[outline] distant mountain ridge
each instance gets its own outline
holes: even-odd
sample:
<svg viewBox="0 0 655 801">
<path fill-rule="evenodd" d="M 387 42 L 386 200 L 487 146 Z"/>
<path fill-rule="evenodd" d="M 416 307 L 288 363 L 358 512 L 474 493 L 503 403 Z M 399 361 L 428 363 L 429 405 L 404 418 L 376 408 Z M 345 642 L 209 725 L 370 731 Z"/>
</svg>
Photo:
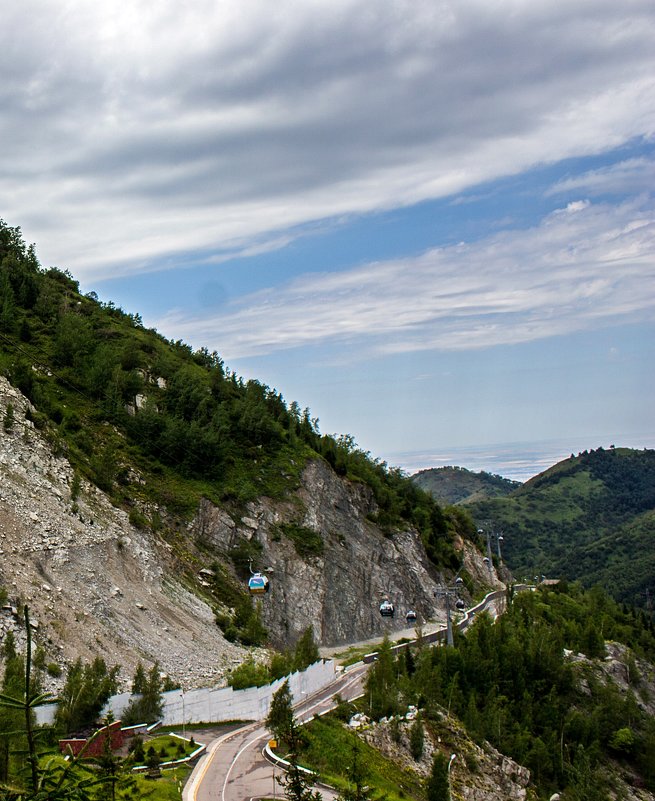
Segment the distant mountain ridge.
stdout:
<svg viewBox="0 0 655 801">
<path fill-rule="evenodd" d="M 619 600 L 646 607 L 655 587 L 655 449 L 599 448 L 573 455 L 533 478 L 509 495 L 473 502 L 467 506 L 479 526 L 486 522 L 504 533 L 503 555 L 516 577 L 542 575 L 580 580 L 588 587 L 598 583 Z"/>
<path fill-rule="evenodd" d="M 411 476 L 412 481 L 425 491 L 431 494 L 437 502 L 454 505 L 470 503 L 500 496 L 505 496 L 521 487 L 521 482 L 516 481 L 483 471 L 474 472 L 466 468 L 454 466 L 447 466 L 422 470 Z"/>
</svg>

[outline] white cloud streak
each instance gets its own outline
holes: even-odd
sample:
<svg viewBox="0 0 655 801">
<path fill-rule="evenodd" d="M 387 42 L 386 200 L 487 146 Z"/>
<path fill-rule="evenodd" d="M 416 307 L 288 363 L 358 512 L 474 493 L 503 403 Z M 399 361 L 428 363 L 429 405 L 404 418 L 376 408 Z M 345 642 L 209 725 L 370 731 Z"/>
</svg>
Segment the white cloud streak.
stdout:
<svg viewBox="0 0 655 801">
<path fill-rule="evenodd" d="M 175 255 L 195 250 L 217 254 L 285 240 L 285 229 L 336 215 L 386 209 L 457 192 L 494 177 L 516 173 L 532 165 L 607 150 L 636 137 L 653 135 L 655 124 L 655 7 L 651 0 L 439 0 L 403 0 L 386 4 L 371 0 L 277 0 L 199 0 L 186 5 L 169 0 L 98 3 L 93 0 L 28 0 L 4 7 L 0 51 L 0 195 L 3 217 L 37 244 L 42 260 L 72 269 L 82 281 L 155 268 L 158 258 L 174 264 Z"/>
<path fill-rule="evenodd" d="M 655 186 L 655 159 L 643 157 L 644 158 L 632 158 L 618 163 L 564 179 L 555 184 L 546 192 L 547 196 L 576 192 L 596 196 L 607 194 L 633 194 L 643 192 L 651 192 Z"/>
<path fill-rule="evenodd" d="M 651 318 L 655 307 L 655 207 L 644 198 L 617 206 L 576 202 L 552 213 L 533 229 L 502 232 L 479 242 L 430 250 L 417 258 L 375 263 L 345 272 L 305 276 L 272 293 L 265 290 L 231 303 L 215 316 L 186 318 L 183 313 L 172 313 L 156 323 L 159 328 L 187 341 L 208 344 L 230 360 L 304 346 L 342 345 L 344 354 L 356 352 L 363 359 L 376 354 L 404 353 L 433 350 L 465 350 L 520 343 L 591 329 L 609 324 Z"/>
</svg>

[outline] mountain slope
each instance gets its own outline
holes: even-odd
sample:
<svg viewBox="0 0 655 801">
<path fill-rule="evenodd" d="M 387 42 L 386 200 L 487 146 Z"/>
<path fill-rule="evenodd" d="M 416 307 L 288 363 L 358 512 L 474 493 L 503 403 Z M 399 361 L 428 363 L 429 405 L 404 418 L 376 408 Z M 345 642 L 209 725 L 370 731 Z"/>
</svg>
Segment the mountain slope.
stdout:
<svg viewBox="0 0 655 801">
<path fill-rule="evenodd" d="M 159 661 L 167 672 L 187 684 L 219 680 L 244 652 L 240 645 L 291 645 L 310 624 L 322 644 L 365 638 L 383 629 L 377 607 L 382 597 L 391 597 L 400 610 L 417 605 L 425 616 L 443 613 L 434 606 L 434 586 L 462 567 L 471 593 L 489 582 L 472 541 L 472 523 L 463 515 L 445 511 L 403 475 L 361 451 L 349 436 L 323 436 L 309 413 L 257 381 L 244 381 L 226 369 L 218 354 L 193 350 L 143 327 L 139 316 L 100 302 L 93 292 L 83 296 L 71 275 L 56 269 L 43 270 L 19 233 L 0 221 L 0 372 L 0 444 L 2 560 L 0 586 L 15 607 L 28 600 L 50 659 L 60 664 L 97 653 L 122 664 L 124 680 L 137 660 Z M 246 582 L 250 569 L 271 570 L 271 592 L 259 602 L 248 597 Z M 7 612 L 1 625 L 20 630 Z M 385 623 L 391 629 L 405 624 L 399 619 Z"/>
<path fill-rule="evenodd" d="M 522 483 L 482 471 L 476 473 L 465 468 L 449 466 L 422 470 L 411 476 L 412 481 L 423 490 L 431 494 L 437 502 L 447 504 L 466 504 L 508 494 L 520 487 Z"/>
<path fill-rule="evenodd" d="M 470 509 L 477 521 L 504 531 L 503 551 L 508 564 L 517 576 L 541 574 L 579 579 L 588 585 L 600 582 L 618 599 L 644 606 L 655 575 L 655 451 L 614 448 L 607 450 L 599 449 L 564 460 L 528 482 L 510 496 L 472 504 Z"/>
</svg>

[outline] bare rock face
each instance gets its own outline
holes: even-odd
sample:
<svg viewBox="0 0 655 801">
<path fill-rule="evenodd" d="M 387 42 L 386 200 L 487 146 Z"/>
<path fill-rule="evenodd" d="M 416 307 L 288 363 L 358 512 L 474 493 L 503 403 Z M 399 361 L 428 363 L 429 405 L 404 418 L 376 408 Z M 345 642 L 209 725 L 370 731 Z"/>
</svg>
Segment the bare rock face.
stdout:
<svg viewBox="0 0 655 801">
<path fill-rule="evenodd" d="M 202 582 L 190 590 L 180 582 L 180 571 L 168 544 L 151 531 L 141 531 L 92 484 L 76 478 L 71 466 L 26 416 L 30 401 L 0 377 L 0 542 L 0 583 L 17 609 L 27 603 L 47 660 L 62 667 L 80 656 L 85 662 L 100 654 L 109 666 L 120 664 L 123 684 L 129 682 L 137 662 L 159 662 L 162 670 L 185 687 L 221 684 L 228 671 L 245 659 L 245 649 L 225 641 L 214 619 L 214 611 L 202 598 Z M 310 624 L 318 642 L 327 645 L 358 641 L 406 627 L 405 614 L 411 608 L 423 619 L 444 620 L 443 598 L 435 599 L 435 590 L 447 577 L 438 575 L 427 558 L 418 533 L 410 528 L 387 536 L 371 521 L 378 509 L 368 486 L 340 478 L 318 458 L 305 467 L 299 487 L 285 502 L 262 498 L 250 504 L 240 519 L 235 519 L 225 510 L 203 501 L 189 530 L 190 549 L 195 541 L 223 562 L 230 548 L 244 540 L 259 544 L 256 568 L 268 573 L 271 591 L 261 599 L 262 617 L 275 645 L 291 645 Z M 469 543 L 458 542 L 467 569 L 473 577 L 486 571 L 480 556 Z M 20 640 L 21 629 L 11 609 L 0 612 L 0 637 L 11 628 Z M 313 544 L 307 551 L 289 536 L 289 525 L 302 535 L 310 533 Z M 397 607 L 395 619 L 382 618 L 377 608 L 386 597 Z"/>
<path fill-rule="evenodd" d="M 192 535 L 204 546 L 223 554 L 243 540 L 258 542 L 261 552 L 253 568 L 264 571 L 270 580 L 271 591 L 262 598 L 262 616 L 269 630 L 280 643 L 293 642 L 311 624 L 318 642 L 324 646 L 362 640 L 406 627 L 405 613 L 412 608 L 424 619 L 444 619 L 443 600 L 436 601 L 435 591 L 443 580 L 428 560 L 418 532 L 409 529 L 386 536 L 369 518 L 377 509 L 369 487 L 340 478 L 320 459 L 309 463 L 303 472 L 300 486 L 291 501 L 275 502 L 264 498 L 252 504 L 243 518 L 235 522 L 224 511 L 204 502 L 192 527 Z M 300 558 L 292 541 L 284 533 L 284 527 L 290 523 L 309 531 L 320 546 L 315 554 Z M 474 572 L 486 571 L 479 554 L 472 548 L 464 550 L 467 569 Z M 380 617 L 378 604 L 386 597 L 395 605 L 396 613 L 393 619 Z"/>
<path fill-rule="evenodd" d="M 166 544 L 130 525 L 127 514 L 111 505 L 103 492 L 82 480 L 77 497 L 71 497 L 74 475 L 68 460 L 54 454 L 50 445 L 25 415 L 30 403 L 0 376 L 0 417 L 3 421 L 11 404 L 14 420 L 7 430 L 0 425 L 0 586 L 6 590 L 17 614 L 25 603 L 29 608 L 37 643 L 45 646 L 47 662 L 63 666 L 80 656 L 85 662 L 100 654 L 109 666 L 120 664 L 122 682 L 129 682 L 139 659 L 150 665 L 157 659 L 163 671 L 186 686 L 208 685 L 220 681 L 229 669 L 243 660 L 243 650 L 225 641 L 215 623 L 212 609 L 178 582 Z M 12 608 L 0 611 L 0 639 L 11 629 L 21 644 L 25 637 Z"/>
</svg>

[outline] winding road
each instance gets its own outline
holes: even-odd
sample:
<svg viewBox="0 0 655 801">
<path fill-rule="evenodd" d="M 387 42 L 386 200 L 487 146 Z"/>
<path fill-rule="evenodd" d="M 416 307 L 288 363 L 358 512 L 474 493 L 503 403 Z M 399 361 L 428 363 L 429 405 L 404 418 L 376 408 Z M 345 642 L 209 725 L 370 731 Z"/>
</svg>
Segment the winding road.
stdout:
<svg viewBox="0 0 655 801">
<path fill-rule="evenodd" d="M 248 801 L 261 798 L 282 798 L 283 792 L 275 778 L 281 771 L 264 757 L 263 750 L 270 736 L 264 723 L 260 721 L 245 725 L 222 736 L 213 742 L 197 764 L 183 791 L 183 801 Z M 324 714 L 335 706 L 334 697 L 337 693 L 345 700 L 352 700 L 362 694 L 366 673 L 375 657 L 371 653 L 364 661 L 338 673 L 333 682 L 313 695 L 298 701 L 294 706 L 295 719 L 302 724 L 316 715 Z M 503 611 L 505 590 L 498 590 L 488 594 L 483 601 L 467 611 L 456 625 L 464 631 L 476 613 L 487 610 L 495 617 Z M 425 633 L 424 642 L 435 642 L 445 639 L 445 629 L 439 626 Z M 337 796 L 329 787 L 321 786 L 320 791 L 325 801 L 332 801 Z M 406 643 L 395 648 L 407 647 Z M 408 636 L 415 630 L 408 630 Z"/>
<path fill-rule="evenodd" d="M 217 739 L 198 763 L 183 791 L 183 801 L 245 801 L 262 797 L 274 798 L 282 796 L 282 789 L 274 778 L 281 772 L 261 754 L 270 734 L 262 721 L 244 726 Z M 294 705 L 295 718 L 300 722 L 305 722 L 317 714 L 325 713 L 334 707 L 334 695 L 338 693 L 347 701 L 361 695 L 365 676 L 369 666 L 365 664 L 360 664 L 342 673 L 327 687 Z M 321 787 L 321 793 L 325 801 L 331 801 L 336 795 L 327 788 Z"/>
</svg>

